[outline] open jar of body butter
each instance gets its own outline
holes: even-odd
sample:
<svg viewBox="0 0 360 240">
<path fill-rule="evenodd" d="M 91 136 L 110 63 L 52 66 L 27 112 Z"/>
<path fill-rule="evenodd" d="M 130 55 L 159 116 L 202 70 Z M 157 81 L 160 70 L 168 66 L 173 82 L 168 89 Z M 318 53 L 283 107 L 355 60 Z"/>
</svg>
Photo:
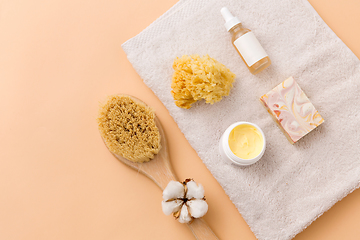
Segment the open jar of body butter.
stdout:
<svg viewBox="0 0 360 240">
<path fill-rule="evenodd" d="M 236 122 L 228 127 L 225 131 L 220 140 L 219 147 L 220 152 L 223 158 L 231 162 L 241 166 L 247 166 L 259 161 L 265 152 L 266 144 L 265 136 L 262 130 L 255 124 L 247 122 Z"/>
</svg>

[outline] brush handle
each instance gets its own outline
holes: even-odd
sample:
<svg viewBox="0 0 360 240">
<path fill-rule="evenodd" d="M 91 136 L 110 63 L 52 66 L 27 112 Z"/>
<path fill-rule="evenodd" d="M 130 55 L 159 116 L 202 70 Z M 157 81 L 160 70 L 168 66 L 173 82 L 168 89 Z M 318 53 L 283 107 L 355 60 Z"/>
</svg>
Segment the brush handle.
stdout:
<svg viewBox="0 0 360 240">
<path fill-rule="evenodd" d="M 163 190 L 171 180 L 177 181 L 175 176 L 172 171 L 170 164 L 169 165 L 170 161 L 164 161 L 163 163 L 156 167 L 157 171 L 157 174 L 148 174 L 144 173 L 145 175 L 151 179 Z M 207 224 L 202 218 L 197 218 L 192 221 L 192 222 L 187 224 L 197 240 L 219 240 L 208 225 Z M 159 158 L 164 157 L 168 157 L 166 156 L 161 156 L 160 154 Z M 143 172 L 147 172 L 145 169 L 142 169 L 146 171 Z M 162 162 L 161 160 L 158 162 Z"/>
<path fill-rule="evenodd" d="M 156 156 L 156 161 L 153 160 L 147 163 L 134 163 L 126 160 L 126 164 L 131 167 L 135 169 L 139 172 L 143 174 L 155 182 L 163 191 L 171 180 L 178 181 L 173 173 L 168 156 L 167 151 L 163 151 Z M 191 223 L 187 224 L 197 240 L 218 240 L 218 239 L 211 229 L 202 218 L 197 218 L 199 219 L 195 219 Z M 114 154 L 118 159 L 124 162 L 125 160 L 119 156 Z"/>
<path fill-rule="evenodd" d="M 164 162 L 155 168 L 157 169 L 157 174 L 146 174 L 145 172 L 145 175 L 151 179 L 163 190 L 171 180 L 177 181 L 175 176 L 172 171 L 170 164 L 169 165 L 170 161 L 164 161 Z M 207 224 L 202 218 L 197 218 L 192 221 L 192 222 L 187 224 L 197 240 L 219 240 L 208 225 Z M 163 157 L 160 154 L 159 158 Z M 161 160 L 158 162 L 162 162 Z"/>
<path fill-rule="evenodd" d="M 175 176 L 172 171 L 170 163 L 167 159 L 168 155 L 163 153 L 157 156 L 158 158 L 156 163 L 155 161 L 152 163 L 157 165 L 156 167 L 152 166 L 148 168 L 150 162 L 142 165 L 141 172 L 151 179 L 163 190 L 171 180 L 177 181 Z M 202 218 L 198 218 L 191 222 L 192 223 L 187 224 L 197 240 L 218 240 L 218 239 L 211 229 Z M 156 169 L 156 173 L 151 171 L 150 169 Z M 166 159 L 160 159 L 164 157 Z"/>
<path fill-rule="evenodd" d="M 211 229 L 202 218 L 198 218 L 193 220 L 193 222 L 188 224 L 188 226 L 192 232 L 195 236 L 197 240 L 219 240 L 217 236 L 215 235 Z"/>
</svg>

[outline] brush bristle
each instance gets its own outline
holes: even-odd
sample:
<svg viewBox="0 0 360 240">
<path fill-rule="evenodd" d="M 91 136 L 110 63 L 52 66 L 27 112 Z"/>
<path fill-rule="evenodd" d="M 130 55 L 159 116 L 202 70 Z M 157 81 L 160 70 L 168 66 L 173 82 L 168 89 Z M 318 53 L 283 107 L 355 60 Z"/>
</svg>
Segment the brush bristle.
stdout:
<svg viewBox="0 0 360 240">
<path fill-rule="evenodd" d="M 107 102 L 100 109 L 98 120 L 98 125 L 100 133 L 104 140 L 109 150 L 113 153 L 121 156 L 133 162 L 147 162 L 154 158 L 154 155 L 158 153 L 161 147 L 160 140 L 160 134 L 155 122 L 155 113 L 151 108 L 137 101 L 134 101 L 130 96 L 123 96 L 115 95 L 109 97 Z"/>
</svg>

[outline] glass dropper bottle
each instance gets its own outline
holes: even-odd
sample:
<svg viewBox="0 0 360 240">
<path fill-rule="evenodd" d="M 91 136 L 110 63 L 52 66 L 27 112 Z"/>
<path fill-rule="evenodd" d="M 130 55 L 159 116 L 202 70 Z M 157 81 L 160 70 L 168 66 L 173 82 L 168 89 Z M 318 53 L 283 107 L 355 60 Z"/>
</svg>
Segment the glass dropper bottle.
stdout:
<svg viewBox="0 0 360 240">
<path fill-rule="evenodd" d="M 267 54 L 253 33 L 248 29 L 244 28 L 238 18 L 233 16 L 227 8 L 224 6 L 221 10 L 221 13 L 226 22 L 224 25 L 226 29 L 232 36 L 232 43 L 245 63 L 251 73 L 255 75 L 265 69 L 271 65 L 271 61 Z"/>
</svg>

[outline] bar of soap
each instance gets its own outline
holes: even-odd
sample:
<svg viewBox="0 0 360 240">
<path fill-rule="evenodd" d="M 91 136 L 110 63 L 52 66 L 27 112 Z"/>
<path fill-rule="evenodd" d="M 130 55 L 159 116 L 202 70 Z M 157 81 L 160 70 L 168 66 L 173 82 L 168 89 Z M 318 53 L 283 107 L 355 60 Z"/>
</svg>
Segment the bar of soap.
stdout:
<svg viewBox="0 0 360 240">
<path fill-rule="evenodd" d="M 272 90 L 260 98 L 261 102 L 272 116 L 279 126 L 283 131 L 285 135 L 292 144 L 296 142 L 308 133 L 325 121 L 318 112 L 305 94 L 296 82 L 293 77 L 290 77 L 277 86 Z"/>
</svg>

